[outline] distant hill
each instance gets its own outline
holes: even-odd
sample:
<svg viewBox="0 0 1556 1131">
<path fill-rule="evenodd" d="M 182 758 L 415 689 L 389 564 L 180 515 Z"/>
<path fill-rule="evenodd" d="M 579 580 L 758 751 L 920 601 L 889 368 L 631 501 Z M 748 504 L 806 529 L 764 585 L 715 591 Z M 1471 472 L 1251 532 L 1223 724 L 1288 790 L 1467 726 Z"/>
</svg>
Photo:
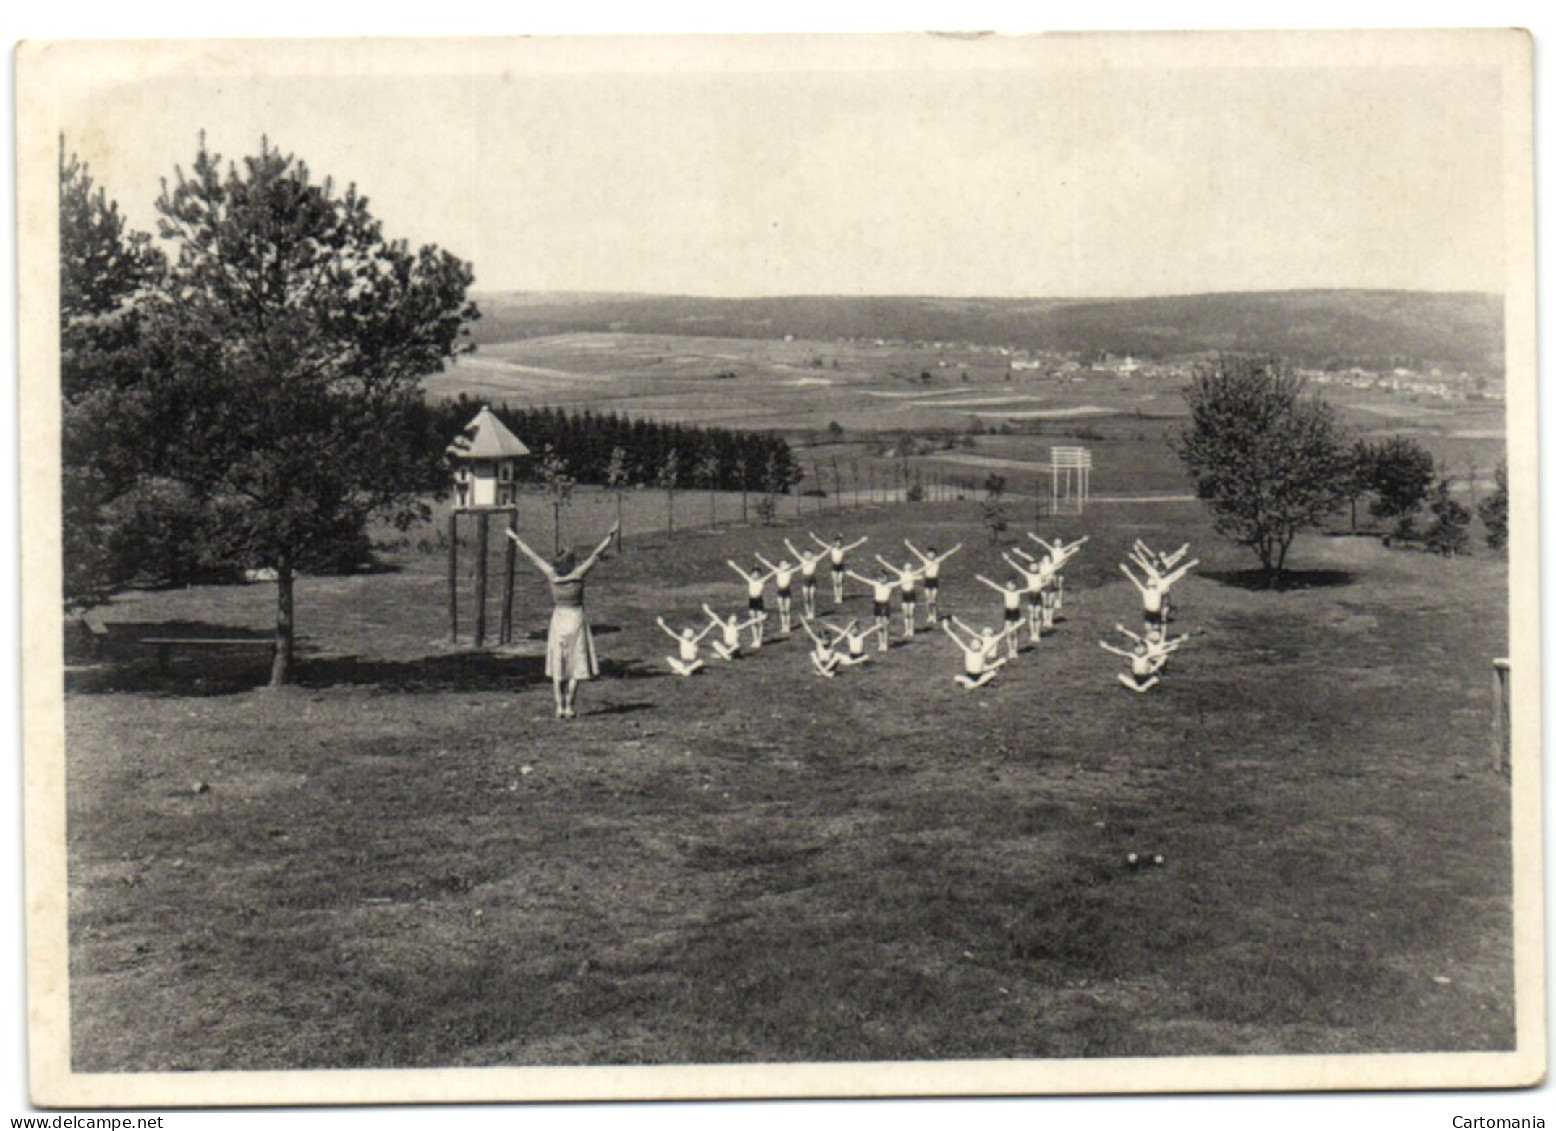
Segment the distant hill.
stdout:
<svg viewBox="0 0 1556 1131">
<path fill-rule="evenodd" d="M 474 331 L 477 342 L 493 343 L 560 333 L 613 331 L 741 338 L 868 339 L 957 342 L 1097 356 L 1107 352 L 1161 360 L 1221 350 L 1274 353 L 1306 366 L 1425 369 L 1435 366 L 1490 376 L 1502 374 L 1502 298 L 1493 294 L 1357 290 L 1303 290 L 1299 291 L 1226 293 L 1134 299 L 979 299 L 821 296 L 724 299 L 678 296 L 492 293 L 475 296 L 484 314 Z"/>
</svg>

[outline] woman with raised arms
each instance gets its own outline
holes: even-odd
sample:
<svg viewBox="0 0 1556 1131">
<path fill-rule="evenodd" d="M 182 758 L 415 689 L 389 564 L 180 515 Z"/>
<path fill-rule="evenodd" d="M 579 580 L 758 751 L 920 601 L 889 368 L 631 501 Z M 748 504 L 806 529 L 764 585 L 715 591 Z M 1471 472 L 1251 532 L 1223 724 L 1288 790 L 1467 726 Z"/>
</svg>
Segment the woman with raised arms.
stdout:
<svg viewBox="0 0 1556 1131">
<path fill-rule="evenodd" d="M 557 718 L 575 718 L 578 682 L 597 677 L 599 669 L 592 636 L 584 609 L 585 578 L 604 555 L 619 527 L 615 523 L 597 547 L 579 564 L 572 549 L 562 550 L 551 563 L 538 555 L 511 529 L 506 534 L 547 580 L 554 604 L 547 640 L 545 672 L 552 679 Z"/>
</svg>

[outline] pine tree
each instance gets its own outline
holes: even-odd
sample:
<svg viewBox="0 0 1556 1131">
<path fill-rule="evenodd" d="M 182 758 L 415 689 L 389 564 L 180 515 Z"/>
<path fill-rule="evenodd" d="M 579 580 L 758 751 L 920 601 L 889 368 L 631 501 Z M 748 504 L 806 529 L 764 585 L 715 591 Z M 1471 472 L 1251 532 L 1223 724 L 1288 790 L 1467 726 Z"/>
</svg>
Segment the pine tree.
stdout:
<svg viewBox="0 0 1556 1131">
<path fill-rule="evenodd" d="M 354 185 L 341 192 L 328 180 L 316 183 L 306 165 L 263 140 L 257 153 L 226 167 L 202 142 L 188 175 L 180 169 L 157 201 L 160 235 L 178 248 L 151 310 L 165 369 L 159 374 L 158 423 L 164 463 L 171 474 L 220 500 L 225 509 L 222 531 L 227 551 L 276 570 L 278 589 L 273 687 L 290 681 L 294 649 L 293 590 L 296 573 L 329 558 L 343 543 L 362 540 L 368 519 L 379 515 L 403 527 L 428 513 L 423 497 L 447 484 L 441 453 L 418 432 L 421 379 L 472 347 L 465 339 L 478 310 L 465 297 L 473 277 L 470 265 L 433 246 L 418 249 L 387 239 Z"/>
<path fill-rule="evenodd" d="M 129 230 L 116 205 L 92 180 L 88 167 L 66 152 L 61 138 L 59 215 L 62 532 L 63 596 L 72 604 L 93 604 L 130 579 L 139 569 L 138 555 L 114 546 L 124 532 L 116 530 L 115 513 L 134 508 L 126 499 L 139 490 L 151 441 L 147 434 L 142 301 L 166 265 L 163 256 L 150 244 L 150 235 Z"/>
<path fill-rule="evenodd" d="M 1425 535 L 1427 547 L 1434 552 L 1450 557 L 1466 551 L 1469 543 L 1468 531 L 1471 519 L 1470 511 L 1451 496 L 1452 480 L 1444 475 L 1431 488 L 1428 506 L 1434 520 Z"/>
</svg>

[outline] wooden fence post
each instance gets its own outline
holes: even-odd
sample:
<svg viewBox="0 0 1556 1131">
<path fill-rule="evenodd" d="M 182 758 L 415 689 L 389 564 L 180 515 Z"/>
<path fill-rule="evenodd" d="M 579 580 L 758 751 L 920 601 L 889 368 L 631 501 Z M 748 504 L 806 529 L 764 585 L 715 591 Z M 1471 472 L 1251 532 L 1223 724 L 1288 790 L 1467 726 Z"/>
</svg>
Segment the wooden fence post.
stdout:
<svg viewBox="0 0 1556 1131">
<path fill-rule="evenodd" d="M 475 601 L 474 646 L 479 649 L 484 646 L 486 619 L 486 607 L 489 537 L 489 512 L 483 510 L 477 512 L 476 585 Z"/>
<path fill-rule="evenodd" d="M 499 631 L 499 643 L 505 645 L 512 643 L 512 627 L 516 564 L 516 546 L 513 540 L 505 536 L 504 580 L 502 607 Z M 509 513 L 507 531 L 517 532 L 518 513 L 516 505 Z"/>
<path fill-rule="evenodd" d="M 458 512 L 451 509 L 448 520 L 448 588 L 449 640 L 450 644 L 457 643 L 458 591 L 457 542 L 458 534 L 457 520 Z"/>
<path fill-rule="evenodd" d="M 1510 776 L 1511 766 L 1511 735 L 1510 660 L 1506 658 L 1493 659 L 1493 686 L 1492 753 L 1493 765 L 1497 772 Z"/>
</svg>

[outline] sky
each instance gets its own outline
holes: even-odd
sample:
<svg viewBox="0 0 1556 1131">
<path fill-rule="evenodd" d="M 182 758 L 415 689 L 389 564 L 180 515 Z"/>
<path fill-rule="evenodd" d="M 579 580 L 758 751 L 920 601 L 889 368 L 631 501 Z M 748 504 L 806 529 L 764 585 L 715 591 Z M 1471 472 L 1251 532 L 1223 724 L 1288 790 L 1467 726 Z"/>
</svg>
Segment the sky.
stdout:
<svg viewBox="0 0 1556 1131">
<path fill-rule="evenodd" d="M 148 67 L 86 66 L 62 100 L 63 133 L 138 228 L 153 229 L 160 181 L 193 159 L 202 130 L 211 148 L 229 158 L 255 151 L 261 135 L 340 181 L 356 181 L 391 235 L 446 247 L 475 264 L 477 291 L 618 291 L 718 295 L 833 294 L 1072 297 L 1320 287 L 1502 291 L 1505 266 L 1503 95 L 1497 70 L 1332 40 L 1311 50 L 1181 51 L 1167 36 L 1150 42 L 1010 37 L 863 37 L 510 41 L 508 46 L 309 50 L 293 48 L 164 59 Z"/>
</svg>

